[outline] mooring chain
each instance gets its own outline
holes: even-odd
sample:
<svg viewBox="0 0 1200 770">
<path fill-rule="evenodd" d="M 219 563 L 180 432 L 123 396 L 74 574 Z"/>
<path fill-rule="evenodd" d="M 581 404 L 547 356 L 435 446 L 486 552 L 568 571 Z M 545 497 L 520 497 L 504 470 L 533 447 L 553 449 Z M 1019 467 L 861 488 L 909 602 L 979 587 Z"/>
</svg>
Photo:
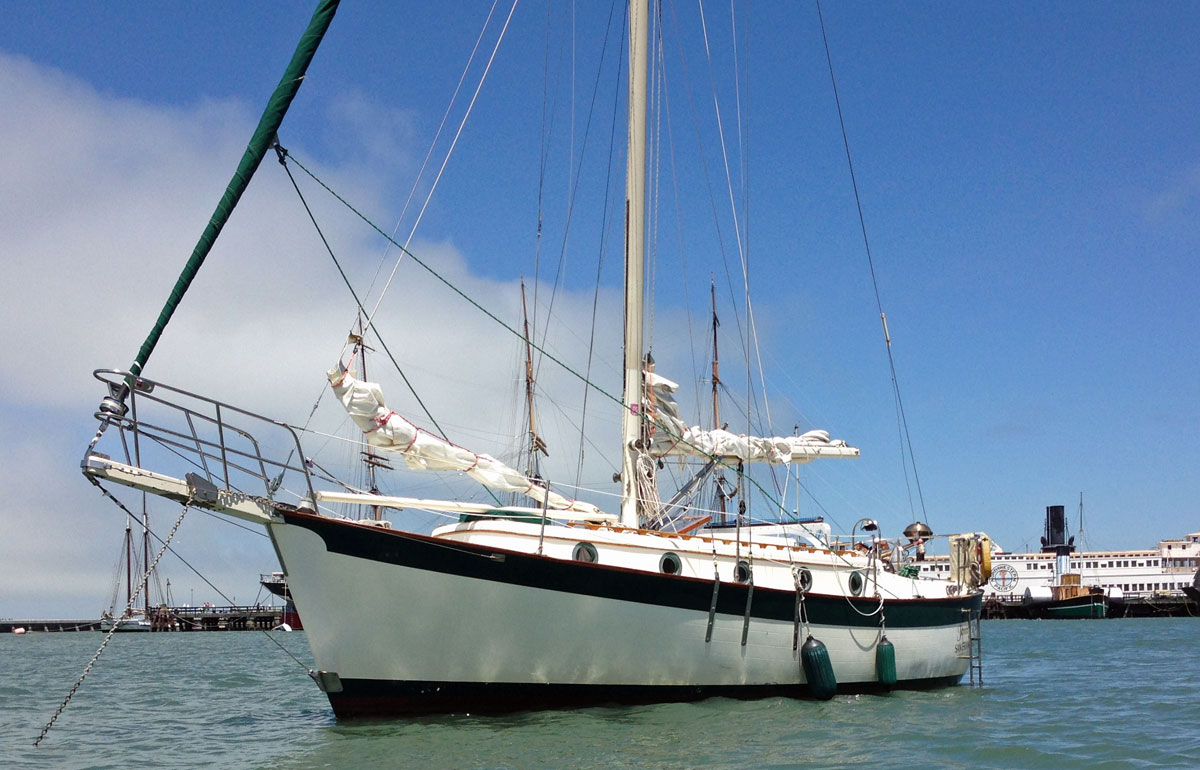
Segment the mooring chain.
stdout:
<svg viewBox="0 0 1200 770">
<path fill-rule="evenodd" d="M 80 676 L 33 743 L 33 747 L 38 747 L 88 675 L 118 629 L 119 625 L 119 618 L 114 617 L 110 630 Z M 183 509 L 149 567 L 147 573 L 154 570 L 190 509 L 191 497 L 184 504 Z M 128 614 L 144 586 L 144 581 L 134 591 L 122 613 L 122 618 Z M 92 479 L 105 495 L 114 500 L 128 515 L 133 515 L 121 503 Z"/>
</svg>

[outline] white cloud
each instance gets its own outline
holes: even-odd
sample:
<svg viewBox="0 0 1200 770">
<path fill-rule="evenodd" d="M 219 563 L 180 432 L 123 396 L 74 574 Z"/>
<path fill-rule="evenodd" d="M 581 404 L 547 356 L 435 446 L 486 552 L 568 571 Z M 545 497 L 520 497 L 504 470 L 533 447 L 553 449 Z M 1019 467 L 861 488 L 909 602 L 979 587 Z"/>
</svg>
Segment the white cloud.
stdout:
<svg viewBox="0 0 1200 770">
<path fill-rule="evenodd" d="M 90 369 L 129 366 L 239 158 L 254 118 L 243 105 L 211 102 L 183 108 L 163 108 L 105 96 L 83 82 L 17 57 L 0 56 L 0 145 L 21 150 L 0 154 L 0 279 L 5 287 L 0 313 L 7 374 L 0 389 L 5 440 L 0 450 L 4 489 L 0 512 L 4 529 L 2 614 L 95 615 L 107 599 L 110 570 L 121 539 L 122 517 L 75 469 L 95 426 L 88 417 L 103 394 Z M 337 356 L 355 312 L 349 294 L 295 199 L 289 183 L 267 159 L 145 368 L 147 376 L 281 419 L 302 422 Z M 514 383 L 521 355 L 519 341 L 406 259 L 376 321 L 393 353 L 452 440 L 499 455 L 509 446 L 520 415 Z M 181 553 L 245 600 L 257 587 L 257 574 L 275 568 L 267 541 L 193 515 L 180 532 Z M 515 327 L 521 318 L 518 283 L 474 277 L 451 242 L 423 243 L 412 248 L 457 286 Z M 542 385 L 570 395 L 541 414 L 541 429 L 552 445 L 553 477 L 574 477 L 577 438 L 566 439 L 577 418 L 583 386 L 553 365 L 541 368 Z M 368 284 L 383 250 L 380 239 L 323 199 L 313 199 L 327 236 L 359 290 Z M 560 327 L 546 346 L 582 371 L 592 298 L 565 294 L 555 306 Z M 317 169 L 343 189 L 364 190 L 366 210 L 381 209 L 381 180 L 358 168 Z M 383 355 L 371 363 L 394 408 L 429 426 Z M 597 357 L 619 362 L 617 296 L 604 295 L 601 308 L 608 332 L 597 341 Z M 164 560 L 178 600 L 191 589 L 215 601 L 211 592 L 169 555 Z M 405 156 L 382 130 L 364 136 L 377 156 Z M 620 392 L 616 371 L 599 363 L 608 392 Z M 156 530 L 165 535 L 174 514 L 168 506 L 156 514 Z M 607 478 L 609 465 L 602 461 L 584 474 L 585 481 Z M 330 430 L 345 420 L 336 411 L 315 423 Z M 355 454 L 330 441 L 323 451 L 335 458 Z M 350 125 L 361 128 L 366 107 L 351 111 Z M 116 490 L 131 508 L 141 502 L 128 490 Z"/>
</svg>

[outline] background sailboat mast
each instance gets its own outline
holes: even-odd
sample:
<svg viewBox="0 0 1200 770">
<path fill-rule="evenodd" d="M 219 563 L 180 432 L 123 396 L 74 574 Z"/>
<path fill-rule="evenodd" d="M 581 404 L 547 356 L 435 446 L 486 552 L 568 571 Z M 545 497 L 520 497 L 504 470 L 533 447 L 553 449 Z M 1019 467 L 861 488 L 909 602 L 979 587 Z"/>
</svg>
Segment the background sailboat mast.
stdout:
<svg viewBox="0 0 1200 770">
<path fill-rule="evenodd" d="M 132 602 L 133 595 L 132 588 L 132 534 L 130 520 L 126 516 L 125 539 L 125 552 L 126 596 L 126 609 Z"/>
<path fill-rule="evenodd" d="M 716 310 L 715 297 L 715 281 L 710 283 L 710 293 L 712 312 L 713 353 L 712 368 L 712 402 L 713 430 L 722 429 L 719 408 L 719 390 L 720 384 L 718 346 L 718 333 L 719 321 Z M 715 499 L 719 523 L 724 524 L 726 511 L 723 477 L 719 470 L 716 475 L 716 490 Z"/>
<path fill-rule="evenodd" d="M 640 412 L 642 399 L 643 305 L 643 266 L 645 209 L 646 125 L 649 0 L 632 0 L 629 17 L 628 136 L 626 194 L 625 303 L 624 339 L 624 378 L 622 428 L 623 453 L 621 479 L 622 485 L 621 523 L 626 526 L 637 527 L 639 523 L 637 461 L 641 451 L 642 416 Z"/>
<path fill-rule="evenodd" d="M 534 372 L 533 368 L 531 334 L 527 308 L 525 283 L 522 277 L 521 288 L 525 360 L 525 388 L 528 429 L 528 455 L 524 474 L 531 478 L 540 478 L 540 471 L 538 459 L 538 452 L 548 455 L 547 446 L 537 432 L 535 417 L 534 394 Z"/>
<path fill-rule="evenodd" d="M 143 491 L 142 551 L 143 562 L 142 569 L 141 589 L 145 616 L 148 620 L 150 614 L 149 580 L 150 576 L 150 548 L 148 507 L 146 497 L 147 493 Z"/>
</svg>

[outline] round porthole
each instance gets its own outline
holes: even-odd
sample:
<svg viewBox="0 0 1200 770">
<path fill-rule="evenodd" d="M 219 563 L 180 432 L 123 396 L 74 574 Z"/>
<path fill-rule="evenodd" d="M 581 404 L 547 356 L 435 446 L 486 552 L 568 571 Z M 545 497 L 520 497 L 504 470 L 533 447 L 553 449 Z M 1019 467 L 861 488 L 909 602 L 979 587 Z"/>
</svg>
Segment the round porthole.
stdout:
<svg viewBox="0 0 1200 770">
<path fill-rule="evenodd" d="M 852 595 L 857 596 L 862 594 L 865 582 L 864 576 L 861 571 L 855 571 L 850 574 L 849 581 L 849 587 Z"/>
<path fill-rule="evenodd" d="M 668 552 L 663 554 L 660 560 L 660 571 L 665 574 L 672 575 L 680 574 L 682 567 L 680 557 L 676 554 L 672 552 Z"/>
<path fill-rule="evenodd" d="M 576 561 L 590 563 L 594 563 L 598 561 L 598 555 L 596 547 L 592 544 L 587 542 L 581 542 L 576 544 L 573 551 L 572 558 Z"/>
<path fill-rule="evenodd" d="M 739 561 L 735 567 L 734 574 L 736 582 L 745 583 L 750 581 L 751 573 L 751 569 L 749 563 L 746 561 Z"/>
<path fill-rule="evenodd" d="M 797 572 L 797 583 L 798 589 L 802 592 L 806 592 L 810 590 L 812 586 L 813 578 L 811 571 L 807 568 L 800 568 Z"/>
</svg>

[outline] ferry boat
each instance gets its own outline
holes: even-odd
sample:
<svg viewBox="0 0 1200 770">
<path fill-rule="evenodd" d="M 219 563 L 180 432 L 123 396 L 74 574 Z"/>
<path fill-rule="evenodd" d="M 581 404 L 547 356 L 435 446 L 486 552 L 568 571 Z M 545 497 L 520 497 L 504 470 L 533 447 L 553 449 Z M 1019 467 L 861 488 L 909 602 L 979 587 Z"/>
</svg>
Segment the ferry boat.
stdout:
<svg viewBox="0 0 1200 770">
<path fill-rule="evenodd" d="M 1152 600 L 1157 597 L 1178 600 L 1185 596 L 1200 566 L 1200 532 L 1194 532 L 1181 538 L 1160 540 L 1154 548 L 1127 550 L 1075 551 L 1074 537 L 1066 537 L 1063 506 L 1047 506 L 1048 527 L 1042 551 L 1020 553 L 1003 551 L 993 540 L 991 558 L 992 576 L 984 588 L 984 601 L 994 600 L 1007 604 L 1044 604 L 1053 600 L 1053 587 L 1063 585 L 1063 576 L 1078 576 L 1079 584 L 1085 589 L 1099 590 L 1111 603 L 1118 605 L 1126 599 Z M 931 555 L 923 562 L 922 571 L 936 576 L 950 574 L 949 556 Z M 1056 554 L 1056 548 L 1067 550 L 1063 556 Z"/>
</svg>

